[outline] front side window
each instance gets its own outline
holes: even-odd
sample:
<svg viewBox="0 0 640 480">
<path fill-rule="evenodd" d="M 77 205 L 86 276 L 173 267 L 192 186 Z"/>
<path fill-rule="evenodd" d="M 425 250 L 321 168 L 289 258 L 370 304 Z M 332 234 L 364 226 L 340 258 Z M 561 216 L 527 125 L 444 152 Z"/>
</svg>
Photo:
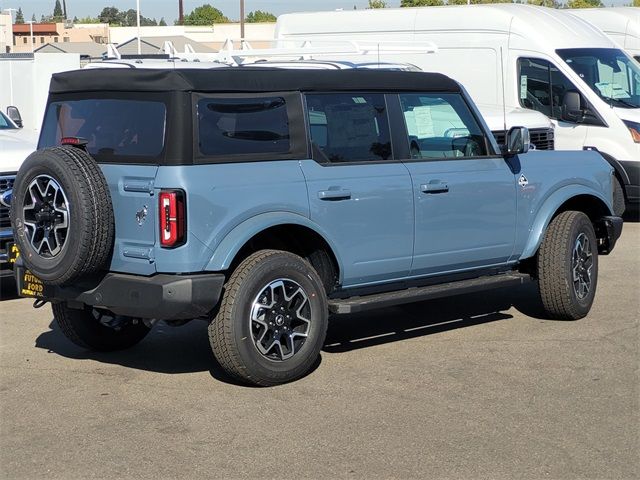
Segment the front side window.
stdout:
<svg viewBox="0 0 640 480">
<path fill-rule="evenodd" d="M 538 111 L 554 119 L 562 119 L 562 104 L 567 91 L 580 92 L 575 86 L 556 66 L 545 60 L 533 58 L 522 58 L 518 60 L 519 74 L 519 96 L 521 106 Z"/>
<path fill-rule="evenodd" d="M 78 100 L 57 101 L 49 104 L 44 121 L 39 148 L 59 145 L 63 137 L 80 137 L 88 141 L 87 151 L 99 161 L 116 161 L 125 157 L 158 157 L 164 149 L 166 113 L 166 106 L 163 102 L 113 99 L 84 99 Z"/>
<path fill-rule="evenodd" d="M 640 108 L 640 66 L 623 52 L 619 49 L 607 48 L 580 48 L 576 49 L 563 49 L 557 50 L 558 54 L 599 97 L 613 106 L 623 108 Z"/>
<path fill-rule="evenodd" d="M 339 163 L 350 162 L 384 161 L 392 158 L 392 151 L 385 99 L 383 94 L 355 93 L 317 94 L 306 94 L 306 101 L 309 127 L 313 150 L 314 159 L 323 162 Z"/>
<path fill-rule="evenodd" d="M 13 125 L 13 123 L 3 114 L 5 113 L 0 112 L 0 130 L 15 129 L 17 128 Z"/>
<path fill-rule="evenodd" d="M 285 100 L 281 97 L 258 97 L 254 98 L 208 98 L 198 101 L 197 105 L 198 127 L 198 140 L 200 152 L 204 155 L 215 156 L 270 154 L 286 153 L 290 151 L 290 139 L 288 115 Z"/>
<path fill-rule="evenodd" d="M 414 94 L 400 94 L 400 100 L 405 120 L 411 157 L 415 159 L 436 159 L 487 156 L 487 145 L 484 133 L 464 100 L 459 94 L 416 93 Z"/>
</svg>

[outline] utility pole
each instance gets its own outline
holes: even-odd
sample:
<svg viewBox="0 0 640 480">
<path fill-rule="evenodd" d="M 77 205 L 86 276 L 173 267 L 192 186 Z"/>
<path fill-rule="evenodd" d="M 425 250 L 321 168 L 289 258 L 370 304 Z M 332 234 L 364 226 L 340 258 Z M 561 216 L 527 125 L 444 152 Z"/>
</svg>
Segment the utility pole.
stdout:
<svg viewBox="0 0 640 480">
<path fill-rule="evenodd" d="M 34 43 L 33 28 L 33 24 L 34 22 L 30 20 L 30 21 L 24 23 L 28 23 L 30 26 L 30 34 L 31 52 L 33 55 L 34 51 Z"/>
<path fill-rule="evenodd" d="M 137 8 L 136 12 L 137 28 L 137 49 L 138 55 L 141 55 L 141 49 L 140 28 L 140 0 L 136 0 L 136 4 Z"/>
<path fill-rule="evenodd" d="M 245 7 L 244 0 L 240 0 L 240 26 L 241 30 L 240 34 L 241 38 L 241 42 L 244 40 L 245 36 Z"/>
<path fill-rule="evenodd" d="M 184 17 L 183 0 L 179 0 L 179 17 L 178 21 L 179 25 L 184 25 Z"/>
</svg>

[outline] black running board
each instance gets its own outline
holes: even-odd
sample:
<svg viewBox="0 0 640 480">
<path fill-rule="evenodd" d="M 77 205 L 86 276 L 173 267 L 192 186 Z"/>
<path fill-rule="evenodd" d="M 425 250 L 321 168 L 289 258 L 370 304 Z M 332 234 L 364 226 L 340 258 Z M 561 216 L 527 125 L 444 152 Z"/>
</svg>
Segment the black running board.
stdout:
<svg viewBox="0 0 640 480">
<path fill-rule="evenodd" d="M 339 299 L 329 300 L 329 309 L 332 314 L 348 314 L 397 305 L 469 293 L 491 289 L 507 287 L 523 284 L 532 280 L 529 274 L 509 273 L 482 277 L 421 287 L 410 288 L 397 291 Z"/>
</svg>

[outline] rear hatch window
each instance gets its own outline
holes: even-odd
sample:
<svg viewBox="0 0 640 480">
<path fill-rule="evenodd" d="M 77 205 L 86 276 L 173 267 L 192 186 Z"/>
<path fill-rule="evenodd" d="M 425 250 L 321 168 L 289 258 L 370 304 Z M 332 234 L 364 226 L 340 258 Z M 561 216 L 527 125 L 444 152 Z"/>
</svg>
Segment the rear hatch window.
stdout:
<svg viewBox="0 0 640 480">
<path fill-rule="evenodd" d="M 80 99 L 55 101 L 48 104 L 38 148 L 60 145 L 62 137 L 79 137 L 87 140 L 87 150 L 98 162 L 117 163 L 158 163 L 164 153 L 167 109 L 163 102 L 155 101 L 119 99 Z"/>
</svg>

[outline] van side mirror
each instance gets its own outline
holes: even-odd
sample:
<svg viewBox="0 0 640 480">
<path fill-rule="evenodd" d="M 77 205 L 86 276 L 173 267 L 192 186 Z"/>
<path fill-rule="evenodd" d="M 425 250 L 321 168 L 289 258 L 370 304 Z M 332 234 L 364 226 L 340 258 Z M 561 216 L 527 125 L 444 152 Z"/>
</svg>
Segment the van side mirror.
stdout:
<svg viewBox="0 0 640 480">
<path fill-rule="evenodd" d="M 579 93 L 574 91 L 565 92 L 561 107 L 561 118 L 566 121 L 580 123 L 584 120 L 585 112 L 581 107 L 581 97 Z"/>
<path fill-rule="evenodd" d="M 503 154 L 507 156 L 510 156 L 527 153 L 529 149 L 530 141 L 530 134 L 528 128 L 524 127 L 511 127 L 507 134 L 505 145 L 502 146 Z"/>
<path fill-rule="evenodd" d="M 7 109 L 7 116 L 20 128 L 24 127 L 23 126 L 23 122 L 18 108 L 14 106 L 8 106 Z"/>
</svg>

